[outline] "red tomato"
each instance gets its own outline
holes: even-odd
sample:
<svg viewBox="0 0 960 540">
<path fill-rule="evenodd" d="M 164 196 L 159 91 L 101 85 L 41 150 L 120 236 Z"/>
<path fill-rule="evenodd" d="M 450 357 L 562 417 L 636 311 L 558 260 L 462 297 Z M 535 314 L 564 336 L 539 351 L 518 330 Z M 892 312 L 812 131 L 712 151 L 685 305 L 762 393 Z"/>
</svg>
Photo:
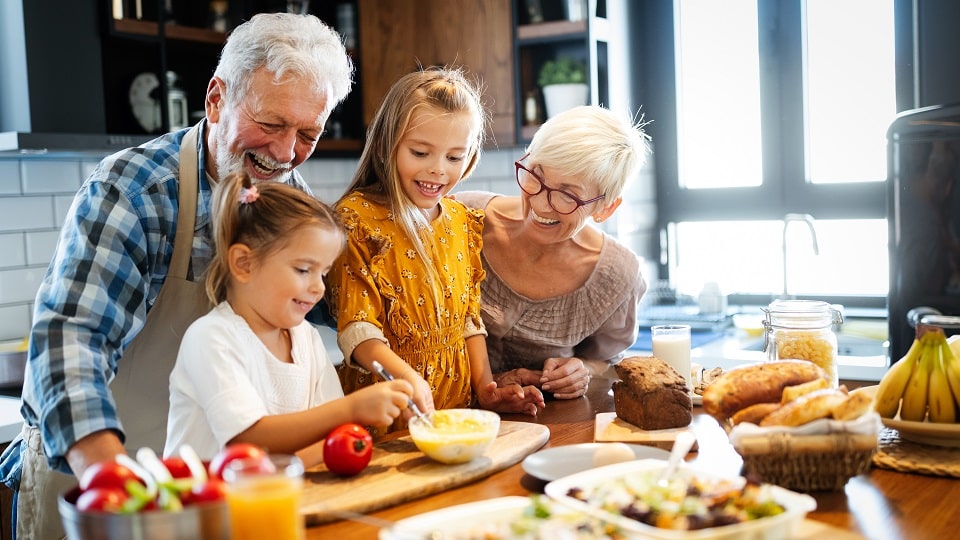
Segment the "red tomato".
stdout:
<svg viewBox="0 0 960 540">
<path fill-rule="evenodd" d="M 126 485 L 128 481 L 133 480 L 143 484 L 143 481 L 129 468 L 112 460 L 95 463 L 85 470 L 82 475 L 79 483 L 81 490 L 85 491 L 96 488 L 113 488 L 122 490 L 126 493 Z"/>
<path fill-rule="evenodd" d="M 267 455 L 266 451 L 255 445 L 248 443 L 235 443 L 225 447 L 213 457 L 210 463 L 209 470 L 210 476 L 222 481 L 222 473 L 229 462 L 239 459 L 265 459 Z"/>
<path fill-rule="evenodd" d="M 185 461 L 181 458 L 176 456 L 170 456 L 162 460 L 163 464 L 168 470 L 173 478 L 188 478 L 192 477 L 191 472 Z"/>
<path fill-rule="evenodd" d="M 323 459 L 328 469 L 336 474 L 344 476 L 351 476 L 360 473 L 370 462 L 373 449 L 373 441 L 369 432 L 359 424 L 349 423 L 337 427 L 328 434 L 324 443 L 323 452 Z"/>
<path fill-rule="evenodd" d="M 98 511 L 101 512 L 119 512 L 129 497 L 124 489 L 120 488 L 102 487 L 96 487 L 83 491 L 79 496 L 76 503 L 77 509 L 82 512 Z"/>
<path fill-rule="evenodd" d="M 189 493 L 184 493 L 181 497 L 183 504 L 188 505 L 226 500 L 227 486 L 225 482 L 218 479 L 211 478 L 203 484 L 195 484 Z"/>
</svg>

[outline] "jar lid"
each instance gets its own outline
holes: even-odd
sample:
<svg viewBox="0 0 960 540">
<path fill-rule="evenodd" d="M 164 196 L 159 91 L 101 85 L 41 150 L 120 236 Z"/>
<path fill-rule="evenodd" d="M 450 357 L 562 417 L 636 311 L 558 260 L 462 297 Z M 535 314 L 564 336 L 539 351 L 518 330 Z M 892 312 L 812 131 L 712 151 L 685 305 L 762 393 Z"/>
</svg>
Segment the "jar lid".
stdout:
<svg viewBox="0 0 960 540">
<path fill-rule="evenodd" d="M 771 325 L 780 326 L 776 323 L 786 320 L 809 324 L 820 322 L 824 325 L 835 324 L 842 324 L 843 320 L 841 312 L 827 302 L 812 300 L 775 300 L 766 308 L 762 308 L 766 315 L 764 325 L 768 329 Z"/>
</svg>

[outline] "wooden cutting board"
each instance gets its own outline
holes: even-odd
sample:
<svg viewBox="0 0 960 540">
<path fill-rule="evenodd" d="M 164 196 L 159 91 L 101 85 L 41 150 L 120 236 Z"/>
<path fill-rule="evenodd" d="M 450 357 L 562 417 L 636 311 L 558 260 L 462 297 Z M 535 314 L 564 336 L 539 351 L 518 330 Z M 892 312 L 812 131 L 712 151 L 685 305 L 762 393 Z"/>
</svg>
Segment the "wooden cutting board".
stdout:
<svg viewBox="0 0 960 540">
<path fill-rule="evenodd" d="M 376 444 L 370 465 L 357 476 L 345 478 L 333 474 L 321 465 L 306 472 L 301 507 L 308 526 L 341 519 L 340 512 L 367 513 L 449 489 L 480 479 L 520 462 L 528 455 L 542 447 L 549 439 L 549 428 L 535 423 L 502 421 L 498 436 L 480 458 L 464 464 L 446 465 L 433 461 L 418 450 L 408 435 Z"/>
<path fill-rule="evenodd" d="M 617 417 L 616 412 L 598 413 L 595 418 L 595 425 L 594 442 L 623 442 L 647 445 L 670 450 L 673 445 L 678 434 L 685 431 L 696 436 L 691 427 L 659 430 L 644 430 Z M 691 452 L 698 450 L 698 443 L 694 442 Z"/>
</svg>

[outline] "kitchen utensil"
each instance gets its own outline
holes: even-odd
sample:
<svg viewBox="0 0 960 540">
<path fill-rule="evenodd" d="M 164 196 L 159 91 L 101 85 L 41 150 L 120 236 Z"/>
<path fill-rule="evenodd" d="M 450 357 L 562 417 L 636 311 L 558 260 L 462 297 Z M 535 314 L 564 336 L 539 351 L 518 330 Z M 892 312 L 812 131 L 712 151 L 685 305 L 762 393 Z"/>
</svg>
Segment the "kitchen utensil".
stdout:
<svg viewBox="0 0 960 540">
<path fill-rule="evenodd" d="M 408 399 L 408 406 L 412 412 L 428 426 L 433 427 L 433 424 L 429 417 L 422 412 L 412 399 Z M 384 367 L 377 361 L 373 361 L 373 368 L 381 378 L 387 381 L 393 381 L 394 377 L 386 371 Z"/>
<path fill-rule="evenodd" d="M 662 487 L 666 487 L 680 463 L 691 449 L 696 440 L 694 436 L 688 432 L 682 432 L 678 434 L 668 459 L 667 466 L 663 471 L 657 483 Z"/>
</svg>

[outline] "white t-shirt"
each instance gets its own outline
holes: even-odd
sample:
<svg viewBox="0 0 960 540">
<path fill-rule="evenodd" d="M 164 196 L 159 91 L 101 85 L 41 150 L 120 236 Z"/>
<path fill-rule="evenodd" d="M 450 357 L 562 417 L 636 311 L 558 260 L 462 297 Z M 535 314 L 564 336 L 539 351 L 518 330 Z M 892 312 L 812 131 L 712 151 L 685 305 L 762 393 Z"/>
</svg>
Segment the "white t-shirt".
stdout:
<svg viewBox="0 0 960 540">
<path fill-rule="evenodd" d="M 273 355 L 252 331 L 244 319 L 235 313 L 227 302 L 223 302 L 188 327 L 181 344 L 177 360 L 170 377 L 170 404 L 164 457 L 176 453 L 182 444 L 189 444 L 202 459 L 209 459 L 234 437 L 265 416 L 301 411 L 344 396 L 335 368 L 329 360 L 319 334 L 307 320 L 290 330 L 293 363 L 282 362 Z"/>
</svg>

